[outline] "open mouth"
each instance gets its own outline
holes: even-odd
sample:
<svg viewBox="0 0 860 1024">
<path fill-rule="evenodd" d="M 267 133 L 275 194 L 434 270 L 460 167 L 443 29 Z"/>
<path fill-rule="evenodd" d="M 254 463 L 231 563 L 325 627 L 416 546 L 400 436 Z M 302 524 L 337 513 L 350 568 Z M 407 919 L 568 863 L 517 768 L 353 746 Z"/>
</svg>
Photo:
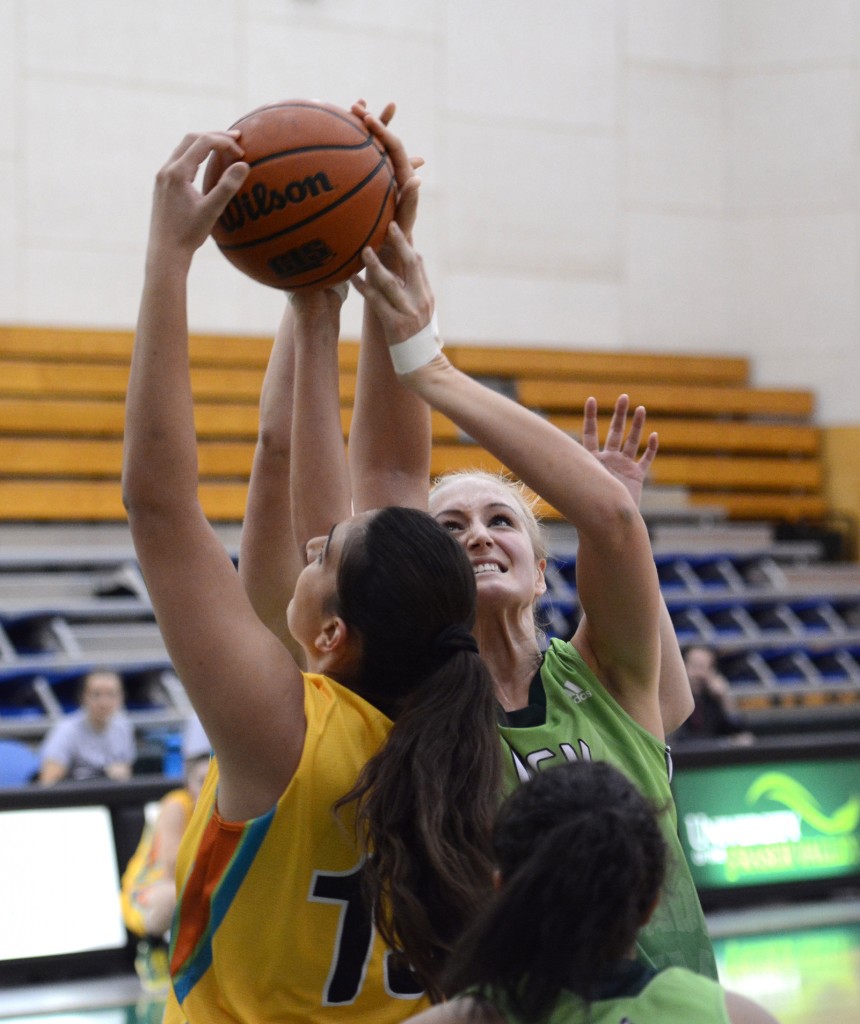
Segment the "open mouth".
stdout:
<svg viewBox="0 0 860 1024">
<path fill-rule="evenodd" d="M 498 564 L 494 563 L 485 562 L 483 563 L 478 563 L 474 565 L 474 572 L 476 576 L 491 574 L 504 574 L 507 570 Z"/>
</svg>

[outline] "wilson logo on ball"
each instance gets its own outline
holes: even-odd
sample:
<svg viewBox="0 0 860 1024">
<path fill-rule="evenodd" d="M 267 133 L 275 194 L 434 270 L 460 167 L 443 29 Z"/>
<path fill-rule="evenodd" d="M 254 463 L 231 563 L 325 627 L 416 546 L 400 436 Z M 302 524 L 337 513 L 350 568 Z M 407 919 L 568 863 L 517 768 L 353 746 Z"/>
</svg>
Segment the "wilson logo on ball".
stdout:
<svg viewBox="0 0 860 1024">
<path fill-rule="evenodd" d="M 242 192 L 231 200 L 221 217 L 219 222 L 224 231 L 230 233 L 245 227 L 246 219 L 255 221 L 285 209 L 290 204 L 297 205 L 335 190 L 324 172 L 320 171 L 314 175 L 287 184 L 283 189 L 271 188 L 262 182 L 255 183 L 249 191 Z"/>
</svg>

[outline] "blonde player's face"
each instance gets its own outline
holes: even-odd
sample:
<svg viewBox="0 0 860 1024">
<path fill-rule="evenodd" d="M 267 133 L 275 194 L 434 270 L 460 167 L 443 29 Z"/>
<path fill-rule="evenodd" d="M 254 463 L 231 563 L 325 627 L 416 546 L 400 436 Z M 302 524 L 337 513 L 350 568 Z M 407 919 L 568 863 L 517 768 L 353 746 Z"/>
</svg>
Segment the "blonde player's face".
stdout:
<svg viewBox="0 0 860 1024">
<path fill-rule="evenodd" d="M 477 585 L 479 610 L 490 603 L 513 607 L 530 607 L 546 588 L 544 577 L 545 560 L 537 559 L 523 515 L 504 486 L 490 481 L 466 477 L 447 483 L 432 493 L 430 501 L 430 512 L 443 527 L 454 535 L 466 552 L 473 566 Z"/>
</svg>

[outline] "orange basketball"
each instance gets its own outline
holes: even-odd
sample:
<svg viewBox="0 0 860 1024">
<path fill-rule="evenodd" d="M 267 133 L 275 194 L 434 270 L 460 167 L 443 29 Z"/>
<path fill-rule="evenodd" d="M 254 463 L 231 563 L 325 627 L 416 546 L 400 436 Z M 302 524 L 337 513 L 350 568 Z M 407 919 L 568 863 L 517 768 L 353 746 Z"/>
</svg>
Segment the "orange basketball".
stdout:
<svg viewBox="0 0 860 1024">
<path fill-rule="evenodd" d="M 379 248 L 394 212 L 396 197 L 395 171 L 383 146 L 350 111 L 316 100 L 290 100 L 255 109 L 230 127 L 241 130 L 239 141 L 251 170 L 240 191 L 230 202 L 211 234 L 226 258 L 254 280 L 279 289 L 293 290 L 322 288 L 345 280 L 362 268 L 360 253 L 365 246 Z M 203 186 L 205 192 L 217 181 L 226 164 L 214 154 L 205 171 Z"/>
</svg>

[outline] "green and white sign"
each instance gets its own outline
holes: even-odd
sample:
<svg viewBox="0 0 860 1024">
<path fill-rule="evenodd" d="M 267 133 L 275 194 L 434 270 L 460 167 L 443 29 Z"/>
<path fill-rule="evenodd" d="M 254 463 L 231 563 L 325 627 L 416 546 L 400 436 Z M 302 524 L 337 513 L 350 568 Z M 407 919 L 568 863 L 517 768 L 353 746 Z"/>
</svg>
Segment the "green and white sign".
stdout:
<svg viewBox="0 0 860 1024">
<path fill-rule="evenodd" d="M 854 759 L 696 768 L 677 771 L 673 783 L 678 805 L 680 837 L 697 886 L 709 889 L 758 884 L 831 878 L 860 874 L 860 765 Z"/>
</svg>

